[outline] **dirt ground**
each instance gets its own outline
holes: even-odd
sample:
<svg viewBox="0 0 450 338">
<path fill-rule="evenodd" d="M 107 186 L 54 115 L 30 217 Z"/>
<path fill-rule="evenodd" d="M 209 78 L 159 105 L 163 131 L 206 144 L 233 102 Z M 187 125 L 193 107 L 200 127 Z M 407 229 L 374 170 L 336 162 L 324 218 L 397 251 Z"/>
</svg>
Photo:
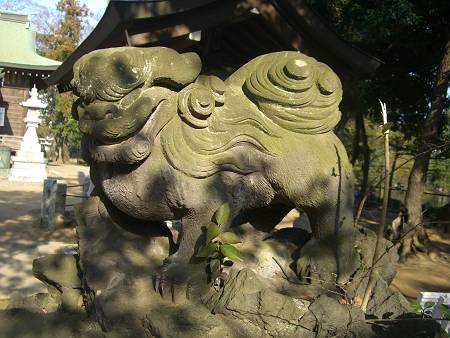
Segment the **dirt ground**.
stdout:
<svg viewBox="0 0 450 338">
<path fill-rule="evenodd" d="M 40 208 L 43 188 L 42 184 L 36 184 L 13 182 L 3 178 L 0 181 L 0 299 L 7 298 L 14 292 L 27 295 L 45 291 L 43 284 L 32 276 L 31 268 L 33 259 L 39 256 L 57 251 L 65 243 L 77 243 L 73 228 L 64 228 L 51 231 L 39 226 L 40 214 Z M 59 166 L 47 165 L 47 176 L 58 178 L 58 182 L 76 185 L 82 177 L 88 173 L 88 167 L 76 165 L 65 165 Z M 81 187 L 69 188 L 68 194 L 81 195 Z M 78 198 L 68 197 L 66 203 L 70 205 L 82 201 Z"/>
<path fill-rule="evenodd" d="M 398 265 L 396 276 L 391 285 L 391 287 L 398 290 L 411 301 L 417 299 L 420 291 L 445 292 L 450 292 L 450 234 L 444 234 L 440 229 L 432 228 L 427 228 L 426 230 L 431 242 L 430 254 L 424 254 L 420 253 L 409 258 L 405 262 Z M 361 219 L 360 224 L 373 229 L 380 217 L 380 209 L 372 208 L 366 208 Z M 390 212 L 387 217 L 387 223 L 391 222 L 396 215 Z"/>
<path fill-rule="evenodd" d="M 433 251 L 430 255 L 422 254 L 410 257 L 405 263 L 399 265 L 396 276 L 391 286 L 397 289 L 409 299 L 416 299 L 420 291 L 450 292 L 450 235 L 442 233 L 428 228 L 427 232 L 431 241 Z"/>
<path fill-rule="evenodd" d="M 33 259 L 41 255 L 55 252 L 66 243 L 77 243 L 74 231 L 70 224 L 65 228 L 49 231 L 39 226 L 41 200 L 42 196 L 42 184 L 30 184 L 11 182 L 0 177 L 0 308 L 3 299 L 9 298 L 14 292 L 27 295 L 45 291 L 43 284 L 32 276 L 31 268 Z M 450 292 L 450 235 L 445 236 L 435 230 L 429 229 L 428 231 L 435 253 L 431 255 L 421 255 L 411 258 L 404 263 L 399 265 L 397 275 L 391 286 L 396 288 L 411 300 L 417 298 L 419 291 L 433 291 Z M 76 185 L 81 183 L 84 176 L 88 174 L 88 167 L 72 164 L 59 166 L 53 165 L 48 165 L 47 170 L 49 177 L 56 177 L 61 182 L 71 185 Z M 374 225 L 379 215 L 379 209 L 367 209 L 360 223 L 370 227 Z M 285 217 L 278 227 L 291 227 L 293 222 L 298 216 L 298 212 L 294 210 Z M 80 187 L 69 188 L 68 194 L 80 195 L 81 191 Z M 71 205 L 80 202 L 80 198 L 68 197 L 67 204 Z M 70 211 L 71 207 L 66 208 Z"/>
</svg>

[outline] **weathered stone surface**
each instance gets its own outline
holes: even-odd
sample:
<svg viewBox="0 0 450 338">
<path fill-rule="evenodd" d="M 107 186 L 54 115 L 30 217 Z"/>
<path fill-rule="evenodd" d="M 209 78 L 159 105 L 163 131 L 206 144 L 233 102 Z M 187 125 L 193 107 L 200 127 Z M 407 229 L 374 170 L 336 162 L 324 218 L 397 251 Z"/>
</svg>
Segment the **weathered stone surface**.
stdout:
<svg viewBox="0 0 450 338">
<path fill-rule="evenodd" d="M 357 264 L 357 255 L 354 250 L 352 170 L 344 147 L 333 131 L 340 118 L 339 104 L 342 97 L 342 88 L 339 78 L 328 66 L 299 52 L 285 51 L 258 56 L 236 71 L 225 82 L 213 75 L 200 75 L 201 61 L 195 53 L 181 54 L 171 49 L 159 47 L 147 48 L 126 47 L 97 50 L 81 57 L 74 66 L 73 91 L 80 98 L 74 103 L 73 113 L 83 134 L 83 146 L 85 157 L 91 168 L 91 178 L 96 188 L 95 192 L 108 207 L 106 214 L 121 213 L 124 221 L 115 221 L 120 227 L 140 219 L 137 228 L 145 229 L 165 220 L 182 219 L 184 228 L 177 253 L 172 252 L 166 262 L 172 266 L 161 272 L 160 281 L 169 289 L 175 275 L 165 273 L 195 260 L 195 252 L 204 227 L 212 218 L 216 210 L 226 202 L 232 207 L 227 225 L 248 222 L 260 230 L 271 231 L 293 207 L 309 209 L 309 218 L 316 241 L 302 247 L 296 273 L 309 278 L 310 270 L 318 270 L 328 279 L 348 281 Z M 87 272 L 88 278 L 100 289 L 121 277 Z M 103 258 L 102 262 L 118 260 L 112 256 Z M 94 275 L 106 275 L 102 280 L 94 281 Z M 102 270 L 122 271 L 109 266 Z M 79 236 L 86 238 L 92 235 L 88 232 Z"/>
<path fill-rule="evenodd" d="M 41 280 L 40 278 L 53 282 L 59 286 L 64 286 L 74 288 L 80 288 L 81 286 L 77 264 L 77 258 L 73 255 L 57 254 L 50 255 L 38 258 L 33 261 L 33 273 L 35 277 Z"/>
<path fill-rule="evenodd" d="M 297 293 L 287 292 L 286 283 L 292 289 L 304 291 L 315 288 L 288 282 L 279 264 L 283 265 L 295 283 L 296 276 L 290 268 L 296 247 L 284 236 L 272 236 L 248 229 L 249 225 L 239 227 L 236 231 L 244 241 L 238 246 L 245 258 L 243 262 L 234 264 L 224 286 L 205 297 L 206 307 L 196 303 L 196 297 L 181 305 L 174 305 L 171 298 L 162 299 L 159 293 L 154 290 L 151 276 L 162 264 L 169 251 L 168 239 L 164 237 L 152 237 L 129 232 L 119 227 L 102 215 L 100 198 L 95 197 L 89 199 L 83 208 L 79 227 L 81 259 L 87 269 L 83 279 L 91 295 L 92 308 L 98 321 L 111 337 L 222 337 L 308 337 L 357 336 L 372 337 L 374 333 L 366 323 L 360 310 L 349 305 L 342 305 L 336 300 L 314 290 L 311 302 L 276 292 L 282 289 L 290 295 Z M 380 298 L 385 308 L 395 308 L 395 297 L 387 300 Z M 367 243 L 360 253 L 361 259 L 370 254 L 371 245 Z M 127 255 L 127 243 L 134 243 L 134 251 Z M 376 287 L 375 296 L 385 294 L 386 290 Z M 139 251 L 152 244 L 145 256 Z M 363 242 L 366 238 L 362 233 L 358 242 Z M 135 255 L 143 260 L 129 259 Z"/>
<path fill-rule="evenodd" d="M 291 241 L 295 239 L 291 231 L 290 236 L 291 242 L 276 237 L 277 232 L 271 235 L 254 229 L 248 222 L 232 230 L 241 237 L 242 243 L 235 245 L 246 259 L 242 262 L 238 261 L 234 263 L 233 267 L 238 270 L 245 268 L 249 269 L 259 276 L 264 278 L 263 282 L 268 286 L 276 287 L 286 279 L 280 265 L 289 270 L 289 266 L 293 261 L 292 257 L 299 248 Z M 295 272 L 291 271 L 295 279 Z"/>
<path fill-rule="evenodd" d="M 61 299 L 53 297 L 50 293 L 40 293 L 29 296 L 24 296 L 17 292 L 11 294 L 7 304 L 5 308 L 8 310 L 15 309 L 24 309 L 31 312 L 36 312 L 40 313 L 44 312 L 48 313 L 57 311 L 61 304 Z"/>
<path fill-rule="evenodd" d="M 116 284 L 129 275 L 136 276 L 151 274 L 154 270 L 162 265 L 163 261 L 169 254 L 169 241 L 167 237 L 133 233 L 120 227 L 107 217 L 101 215 L 104 206 L 98 197 L 90 197 L 84 204 L 79 206 L 76 212 L 78 226 L 77 231 L 79 238 L 80 262 L 83 272 L 83 278 L 87 287 L 95 292 L 99 290 L 104 290 Z"/>
<path fill-rule="evenodd" d="M 185 304 L 180 306 L 168 305 L 163 305 L 156 308 L 154 307 L 143 320 L 143 325 L 147 333 L 151 337 L 184 338 L 195 338 L 199 337 L 214 338 L 222 337 L 227 338 L 237 337 L 228 328 L 225 324 L 209 312 L 205 307 L 192 304 Z"/>
<path fill-rule="evenodd" d="M 304 327 L 314 331 L 317 337 L 361 337 L 368 338 L 377 336 L 370 325 L 366 324 L 364 314 L 360 309 L 348 304 L 340 304 L 337 300 L 326 295 L 322 294 L 310 305 L 309 310 L 300 320 L 300 324 Z"/>
<path fill-rule="evenodd" d="M 95 187 L 92 197 L 76 210 L 77 215 L 82 283 L 88 307 L 108 334 L 117 337 L 341 337 L 373 335 L 360 310 L 342 301 L 336 292 L 343 284 L 347 289 L 348 303 L 364 289 L 373 251 L 374 235 L 354 229 L 352 171 L 344 147 L 332 131 L 340 119 L 339 105 L 342 95 L 341 84 L 335 73 L 325 65 L 298 52 L 280 52 L 257 57 L 232 74 L 225 82 L 214 76 L 199 75 L 201 68 L 200 58 L 193 53 L 180 54 L 170 48 L 119 48 L 95 51 L 79 59 L 74 67 L 73 91 L 81 98 L 74 103 L 73 112 L 83 133 L 83 155 L 91 167 L 91 177 Z M 269 239 L 256 232 L 248 236 L 241 232 L 243 243 L 236 246 L 244 253 L 244 262 L 236 263 L 221 286 L 204 293 L 204 286 L 209 289 L 206 265 L 196 254 L 205 236 L 204 228 L 224 202 L 230 206 L 229 218 L 223 228 L 248 222 L 258 230 L 270 232 L 293 207 L 307 210 L 314 238 L 306 242 L 297 236 L 299 229 L 279 231 Z M 396 307 L 400 299 L 385 297 L 387 285 L 380 283 L 373 296 L 374 314 L 382 303 L 382 312 Z M 395 258 L 390 251 L 377 265 L 376 272 L 382 281 L 390 282 L 395 273 Z M 180 218 L 183 225 L 176 249 L 169 229 L 161 222 Z M 189 299 L 177 305 L 171 302 L 182 293 Z M 314 285 L 301 285 L 296 275 Z"/>
<path fill-rule="evenodd" d="M 80 310 L 82 306 L 81 281 L 77 263 L 77 259 L 75 255 L 59 254 L 54 254 L 35 259 L 33 262 L 33 275 L 44 283 L 47 287 L 50 296 L 57 302 L 61 302 L 62 309 L 72 311 Z"/>
<path fill-rule="evenodd" d="M 121 337 L 165 337 L 169 338 L 200 337 L 235 337 L 224 323 L 210 312 L 204 305 L 193 302 L 180 305 L 173 304 L 171 299 L 162 299 L 159 293 L 153 291 L 152 279 L 147 277 L 138 277 L 131 280 L 126 280 L 113 287 L 102 292 L 97 295 L 95 305 L 97 309 L 97 319 L 108 333 L 116 334 L 120 331 Z"/>
<path fill-rule="evenodd" d="M 264 284 L 259 280 L 255 273 L 248 269 L 239 270 L 232 270 L 228 279 L 223 288 L 209 298 L 206 302 L 207 306 L 212 309 L 213 313 L 220 313 L 234 317 L 243 321 L 249 321 L 254 325 L 263 327 L 270 336 L 285 337 L 295 336 L 300 337 L 308 337 L 312 335 L 312 331 L 307 330 L 299 325 L 299 321 L 308 310 L 309 302 L 304 300 L 289 297 L 264 288 Z"/>
<path fill-rule="evenodd" d="M 387 283 L 381 279 L 377 279 L 376 284 L 374 288 L 372 297 L 368 304 L 368 309 L 367 313 L 375 316 L 378 318 L 397 318 L 407 313 L 411 313 L 411 307 L 409 303 L 406 298 L 397 291 L 390 289 Z"/>
<path fill-rule="evenodd" d="M 381 244 L 381 251 L 383 255 L 375 265 L 375 272 L 388 284 L 390 284 L 396 275 L 398 260 L 398 254 L 396 248 L 393 243 L 383 238 Z M 370 229 L 360 228 L 356 245 L 360 254 L 361 264 L 366 267 L 370 266 L 376 242 L 376 233 Z"/>
<path fill-rule="evenodd" d="M 370 267 L 372 263 L 373 255 L 376 243 L 376 235 L 371 229 L 360 228 L 356 238 L 356 243 L 355 248 L 359 256 L 359 265 L 357 270 L 353 273 L 352 282 L 345 286 L 347 297 L 351 299 L 357 297 L 362 298 L 367 286 Z M 382 255 L 375 266 L 374 277 L 381 282 L 374 291 L 374 296 L 378 304 L 393 292 L 388 290 L 388 286 L 395 276 L 398 260 L 397 250 L 390 241 L 383 239 L 380 244 Z"/>
</svg>

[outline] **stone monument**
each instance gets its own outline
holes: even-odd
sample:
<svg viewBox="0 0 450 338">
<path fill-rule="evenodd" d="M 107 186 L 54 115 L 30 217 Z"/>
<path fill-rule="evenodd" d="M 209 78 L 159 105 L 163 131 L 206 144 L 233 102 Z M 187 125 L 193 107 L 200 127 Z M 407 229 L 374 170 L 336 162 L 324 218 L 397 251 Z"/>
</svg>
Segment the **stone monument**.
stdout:
<svg viewBox="0 0 450 338">
<path fill-rule="evenodd" d="M 37 88 L 34 86 L 30 92 L 30 98 L 20 104 L 28 109 L 26 117 L 24 120 L 26 124 L 26 131 L 21 143 L 20 148 L 17 152 L 16 156 L 11 157 L 13 163 L 8 180 L 31 182 L 43 182 L 46 177 L 46 165 L 47 161 L 44 156 L 37 136 L 36 129 L 41 121 L 39 117 L 41 110 L 45 108 L 47 105 L 39 99 Z"/>
<path fill-rule="evenodd" d="M 332 131 L 340 117 L 341 84 L 335 73 L 326 65 L 298 52 L 280 52 L 259 56 L 239 69 L 225 81 L 211 75 L 200 75 L 201 59 L 194 53 L 180 54 L 171 49 L 126 47 L 95 51 L 80 58 L 74 66 L 73 92 L 79 97 L 72 108 L 83 135 L 82 146 L 85 160 L 90 164 L 94 189 L 90 198 L 76 208 L 79 255 L 74 259 L 53 258 L 35 265 L 35 275 L 49 285 L 50 291 L 63 309 L 84 308 L 108 336 L 131 337 L 398 337 L 390 328 L 369 324 L 364 317 L 392 319 L 409 313 L 409 305 L 402 295 L 388 288 L 394 276 L 398 257 L 390 242 L 383 240 L 384 254 L 374 267 L 370 267 L 376 236 L 371 230 L 354 227 L 352 211 L 353 203 L 352 171 L 344 147 Z M 277 230 L 275 226 L 292 208 L 301 208 L 309 217 L 312 234 L 295 227 Z M 359 307 L 367 283 L 369 267 L 375 269 L 376 284 L 365 314 Z M 49 271 L 67 261 L 78 266 L 73 272 L 74 279 Z M 167 227 L 167 220 L 181 220 L 181 227 Z"/>
</svg>

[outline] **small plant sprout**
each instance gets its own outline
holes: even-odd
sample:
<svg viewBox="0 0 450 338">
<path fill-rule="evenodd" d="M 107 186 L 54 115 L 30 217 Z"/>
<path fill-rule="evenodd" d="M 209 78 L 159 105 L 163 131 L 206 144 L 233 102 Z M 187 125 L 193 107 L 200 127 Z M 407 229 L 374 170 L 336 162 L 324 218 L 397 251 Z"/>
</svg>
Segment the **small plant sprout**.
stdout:
<svg viewBox="0 0 450 338">
<path fill-rule="evenodd" d="M 438 315 L 440 316 L 439 320 L 444 320 L 446 321 L 450 320 L 450 308 L 446 305 L 445 305 L 438 301 L 437 303 L 428 301 L 430 302 L 425 302 L 423 306 L 417 302 L 414 302 L 410 304 L 413 310 L 418 314 L 422 316 L 422 318 L 428 317 L 432 317 L 435 312 L 433 311 L 436 306 L 438 310 Z M 449 336 L 450 338 L 450 333 Z"/>
<path fill-rule="evenodd" d="M 435 303 L 433 302 L 425 302 L 423 306 L 417 302 L 413 302 L 412 304 L 411 302 L 411 306 L 415 312 L 423 317 L 427 316 L 430 312 L 433 307 L 434 307 Z"/>
<path fill-rule="evenodd" d="M 208 260 L 209 269 L 212 276 L 216 276 L 222 273 L 224 264 L 227 259 L 233 261 L 238 260 L 242 260 L 241 254 L 238 249 L 236 249 L 233 245 L 241 242 L 238 236 L 231 232 L 221 232 L 220 227 L 228 221 L 230 209 L 228 203 L 221 206 L 216 212 L 214 216 L 214 222 L 210 222 L 206 227 L 206 232 L 205 241 L 198 251 L 196 256 L 200 258 L 204 258 Z"/>
</svg>

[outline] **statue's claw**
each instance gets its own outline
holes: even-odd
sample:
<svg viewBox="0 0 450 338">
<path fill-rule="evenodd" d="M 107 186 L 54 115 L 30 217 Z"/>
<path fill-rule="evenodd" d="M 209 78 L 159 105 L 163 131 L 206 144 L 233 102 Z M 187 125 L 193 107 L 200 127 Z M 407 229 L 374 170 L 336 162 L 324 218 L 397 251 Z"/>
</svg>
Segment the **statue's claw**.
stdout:
<svg viewBox="0 0 450 338">
<path fill-rule="evenodd" d="M 304 255 L 298 259 L 297 262 L 297 274 L 299 279 L 303 282 L 307 283 L 311 282 L 311 262 L 310 257 Z"/>
<path fill-rule="evenodd" d="M 153 275 L 153 285 L 156 292 L 160 293 L 163 298 L 172 301 L 177 304 L 185 303 L 187 299 L 196 299 L 209 290 L 210 285 L 205 265 L 201 263 L 197 264 L 174 262 L 163 265 L 160 270 Z"/>
<path fill-rule="evenodd" d="M 300 250 L 300 256 L 298 260 L 296 265 L 297 273 L 298 278 L 303 282 L 308 283 L 314 283 L 313 276 L 317 272 L 315 268 L 314 259 L 313 259 L 316 255 L 318 245 L 317 241 L 312 237 Z"/>
<path fill-rule="evenodd" d="M 171 300 L 176 304 L 180 304 L 185 302 L 188 297 L 187 290 L 188 292 L 188 281 L 183 274 L 184 268 L 178 264 L 167 264 L 162 267 L 158 272 L 154 274 L 153 278 L 153 282 L 154 290 L 161 295 L 163 299 Z"/>
<path fill-rule="evenodd" d="M 300 280 L 307 283 L 314 284 L 330 283 L 334 284 L 336 280 L 337 267 L 335 254 L 332 247 L 326 243 L 317 240 L 312 238 L 300 249 L 300 256 L 297 262 L 297 274 Z"/>
</svg>

